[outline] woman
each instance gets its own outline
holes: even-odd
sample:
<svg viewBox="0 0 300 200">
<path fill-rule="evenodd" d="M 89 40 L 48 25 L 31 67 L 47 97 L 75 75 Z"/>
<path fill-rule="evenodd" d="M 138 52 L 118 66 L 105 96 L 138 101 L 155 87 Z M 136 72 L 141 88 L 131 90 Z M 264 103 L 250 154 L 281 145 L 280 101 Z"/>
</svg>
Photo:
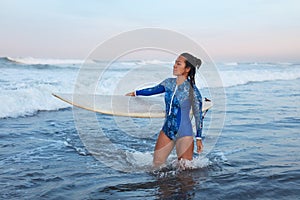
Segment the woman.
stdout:
<svg viewBox="0 0 300 200">
<path fill-rule="evenodd" d="M 192 107 L 196 125 L 196 138 L 197 152 L 200 153 L 203 147 L 201 135 L 202 135 L 202 98 L 200 93 L 195 84 L 195 78 L 196 68 L 198 69 L 202 63 L 201 60 L 188 53 L 182 53 L 176 60 L 173 69 L 173 74 L 177 78 L 168 78 L 155 87 L 139 90 L 126 94 L 128 96 L 147 96 L 161 93 L 165 93 L 166 114 L 165 121 L 156 143 L 153 160 L 154 167 L 159 167 L 165 163 L 174 146 L 176 146 L 176 151 L 178 160 L 184 159 L 188 160 L 192 160 L 193 156 L 194 146 L 193 133 L 192 126 L 189 114 Z"/>
</svg>

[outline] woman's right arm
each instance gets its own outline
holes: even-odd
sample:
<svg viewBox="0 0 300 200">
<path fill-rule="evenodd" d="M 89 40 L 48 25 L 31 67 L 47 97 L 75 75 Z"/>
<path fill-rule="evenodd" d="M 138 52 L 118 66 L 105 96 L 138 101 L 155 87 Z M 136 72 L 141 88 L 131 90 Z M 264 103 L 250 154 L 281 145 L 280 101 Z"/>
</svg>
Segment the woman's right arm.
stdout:
<svg viewBox="0 0 300 200">
<path fill-rule="evenodd" d="M 165 87 L 159 84 L 160 85 L 154 86 L 156 87 L 147 88 L 139 90 L 133 91 L 135 92 L 131 92 L 127 94 L 125 95 L 127 96 L 149 96 L 162 93 L 165 92 Z"/>
<path fill-rule="evenodd" d="M 148 96 L 158 94 L 165 92 L 165 87 L 163 85 L 159 84 L 159 85 L 153 87 L 140 90 L 135 91 L 135 95 L 138 96 Z"/>
<path fill-rule="evenodd" d="M 137 90 L 134 92 L 132 92 L 125 95 L 129 96 L 148 96 L 158 94 L 165 92 L 164 80 L 163 82 L 153 87 L 143 89 L 139 90 Z"/>
</svg>

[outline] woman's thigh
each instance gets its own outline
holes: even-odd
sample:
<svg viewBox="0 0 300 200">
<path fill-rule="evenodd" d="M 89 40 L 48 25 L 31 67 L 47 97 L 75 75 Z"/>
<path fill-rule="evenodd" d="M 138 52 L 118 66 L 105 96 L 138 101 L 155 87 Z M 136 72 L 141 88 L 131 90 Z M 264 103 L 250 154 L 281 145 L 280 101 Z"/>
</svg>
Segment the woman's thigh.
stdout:
<svg viewBox="0 0 300 200">
<path fill-rule="evenodd" d="M 160 131 L 160 133 L 157 140 L 155 148 L 153 162 L 155 166 L 158 166 L 164 164 L 167 159 L 167 158 L 171 152 L 174 147 L 174 141 L 173 141 L 168 137 L 167 137 L 163 131 Z"/>
<path fill-rule="evenodd" d="M 177 156 L 179 160 L 181 159 L 185 159 L 192 160 L 193 156 L 194 147 L 194 143 L 193 136 L 184 136 L 186 137 L 182 137 L 176 140 L 176 150 Z"/>
</svg>

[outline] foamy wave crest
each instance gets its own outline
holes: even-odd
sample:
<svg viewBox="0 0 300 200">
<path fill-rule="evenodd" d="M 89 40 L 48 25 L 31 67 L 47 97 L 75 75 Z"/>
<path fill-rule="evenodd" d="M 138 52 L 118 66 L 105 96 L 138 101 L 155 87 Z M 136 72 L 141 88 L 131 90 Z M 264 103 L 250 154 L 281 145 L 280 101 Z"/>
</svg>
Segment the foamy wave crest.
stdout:
<svg viewBox="0 0 300 200">
<path fill-rule="evenodd" d="M 2 76 L 0 78 L 0 118 L 13 118 L 31 115 L 33 115 L 39 111 L 45 111 L 56 110 L 70 106 L 55 98 L 51 94 L 54 92 L 70 93 L 73 88 L 75 78 L 76 80 L 77 71 L 64 68 L 49 68 L 45 70 L 37 68 L 27 67 L 16 68 L 8 66 L 1 69 Z"/>
<path fill-rule="evenodd" d="M 167 66 L 171 65 L 172 67 L 173 63 L 173 62 L 168 61 L 154 60 L 141 60 L 143 61 L 138 61 L 137 64 L 144 65 L 152 65 L 150 64 L 157 65 L 169 65 Z"/>
<path fill-rule="evenodd" d="M 0 118 L 6 118 L 10 117 L 12 118 L 28 116 L 33 115 L 39 111 L 45 111 L 56 110 L 69 107 L 67 104 L 60 101 L 51 96 L 51 87 L 42 87 L 40 88 L 29 88 L 23 89 L 16 91 L 10 90 L 12 91 L 4 91 L 1 95 L 0 99 L 1 103 L 0 110 Z"/>
<path fill-rule="evenodd" d="M 294 69 L 284 70 L 266 70 L 268 69 L 262 70 L 242 70 L 236 69 L 238 70 L 222 71 L 222 69 L 219 73 L 223 82 L 223 87 L 229 87 L 248 84 L 248 83 L 257 82 L 271 81 L 280 80 L 294 80 L 300 78 L 300 69 L 298 68 L 292 68 Z"/>
<path fill-rule="evenodd" d="M 47 65 L 52 65 L 69 64 L 83 64 L 84 62 L 84 60 L 74 59 L 44 59 L 40 58 L 24 57 L 14 58 L 10 57 L 6 57 L 9 61 L 21 64 L 33 65 L 37 65 L 39 64 L 44 65 L 49 64 Z"/>
<path fill-rule="evenodd" d="M 229 63 L 224 63 L 225 66 L 238 66 L 238 63 L 236 62 L 227 62 Z"/>
</svg>

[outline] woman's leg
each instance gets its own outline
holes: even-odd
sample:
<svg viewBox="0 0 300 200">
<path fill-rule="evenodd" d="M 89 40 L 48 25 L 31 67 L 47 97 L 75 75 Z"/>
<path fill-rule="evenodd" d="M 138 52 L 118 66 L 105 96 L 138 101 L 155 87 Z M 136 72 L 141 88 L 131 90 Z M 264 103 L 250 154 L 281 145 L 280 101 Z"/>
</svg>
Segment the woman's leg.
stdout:
<svg viewBox="0 0 300 200">
<path fill-rule="evenodd" d="M 174 147 L 174 141 L 167 137 L 163 131 L 160 131 L 160 133 L 157 140 L 154 153 L 153 162 L 154 167 L 156 168 L 160 166 L 166 162 L 167 158 L 171 152 Z"/>
<path fill-rule="evenodd" d="M 183 159 L 192 160 L 193 156 L 194 147 L 194 143 L 193 136 L 184 136 L 186 137 L 182 137 L 176 140 L 176 151 L 178 159 L 178 160 Z"/>
</svg>

